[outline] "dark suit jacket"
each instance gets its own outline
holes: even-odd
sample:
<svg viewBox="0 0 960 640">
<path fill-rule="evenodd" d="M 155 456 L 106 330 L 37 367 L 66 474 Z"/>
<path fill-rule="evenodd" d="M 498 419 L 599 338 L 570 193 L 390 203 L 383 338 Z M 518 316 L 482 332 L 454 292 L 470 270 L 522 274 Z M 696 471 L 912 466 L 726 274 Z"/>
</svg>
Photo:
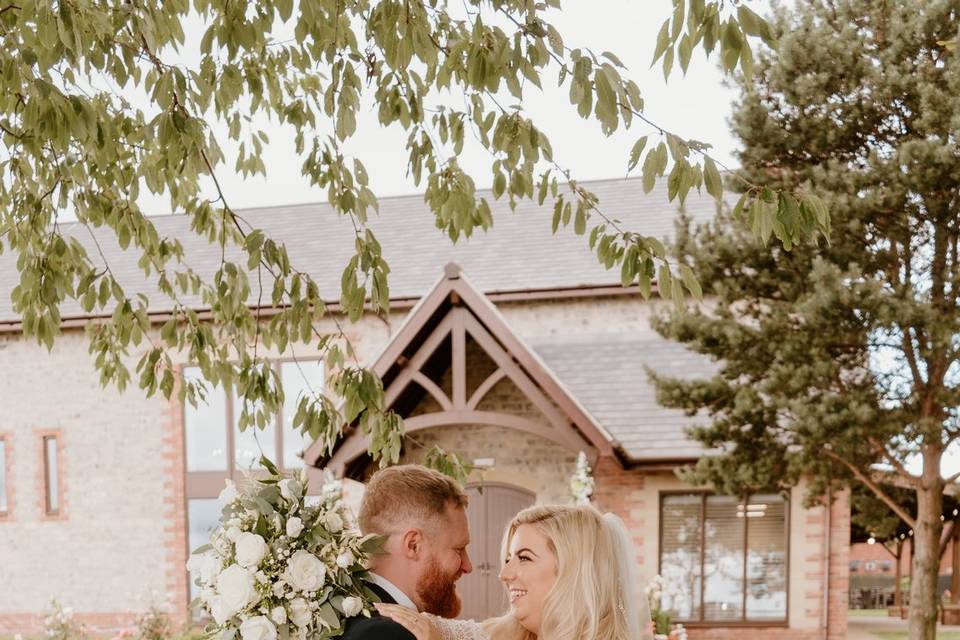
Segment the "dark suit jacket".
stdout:
<svg viewBox="0 0 960 640">
<path fill-rule="evenodd" d="M 340 637 L 343 640 L 415 640 L 415 636 L 401 625 L 388 618 L 380 616 L 374 610 L 372 618 L 361 616 L 348 619 L 344 632 Z M 379 586 L 373 583 L 367 583 L 367 587 L 372 590 L 383 602 L 396 604 L 395 600 L 384 590 Z"/>
</svg>

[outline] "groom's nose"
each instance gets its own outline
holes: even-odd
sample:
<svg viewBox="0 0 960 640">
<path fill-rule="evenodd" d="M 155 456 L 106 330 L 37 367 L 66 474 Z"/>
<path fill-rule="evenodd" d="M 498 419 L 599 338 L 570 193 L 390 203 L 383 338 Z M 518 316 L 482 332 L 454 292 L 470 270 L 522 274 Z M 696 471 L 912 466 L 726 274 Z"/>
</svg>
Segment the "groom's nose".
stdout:
<svg viewBox="0 0 960 640">
<path fill-rule="evenodd" d="M 467 551 L 465 549 L 461 555 L 461 572 L 464 574 L 468 574 L 472 572 L 473 568 L 472 562 L 471 562 Z"/>
</svg>

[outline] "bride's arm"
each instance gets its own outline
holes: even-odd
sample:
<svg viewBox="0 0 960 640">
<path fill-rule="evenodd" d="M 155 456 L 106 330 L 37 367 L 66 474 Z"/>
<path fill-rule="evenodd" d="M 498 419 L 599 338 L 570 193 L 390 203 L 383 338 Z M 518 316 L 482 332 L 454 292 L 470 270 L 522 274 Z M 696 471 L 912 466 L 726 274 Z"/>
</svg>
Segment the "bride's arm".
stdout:
<svg viewBox="0 0 960 640">
<path fill-rule="evenodd" d="M 381 614 L 392 619 L 403 626 L 415 636 L 417 640 L 489 640 L 484 632 L 480 623 L 470 620 L 453 620 L 416 612 L 401 606 L 377 602 L 376 607 Z"/>
</svg>

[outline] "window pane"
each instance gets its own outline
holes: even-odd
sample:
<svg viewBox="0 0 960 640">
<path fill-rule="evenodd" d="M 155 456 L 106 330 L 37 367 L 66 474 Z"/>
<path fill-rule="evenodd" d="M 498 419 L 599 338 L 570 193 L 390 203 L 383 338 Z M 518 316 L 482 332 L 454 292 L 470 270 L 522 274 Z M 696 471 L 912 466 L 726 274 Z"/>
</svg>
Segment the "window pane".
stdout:
<svg viewBox="0 0 960 640">
<path fill-rule="evenodd" d="M 676 619 L 687 620 L 700 618 L 701 569 L 701 512 L 702 496 L 698 494 L 663 497 L 661 523 L 662 530 L 661 571 L 663 582 L 661 606 Z"/>
<path fill-rule="evenodd" d="M 709 496 L 707 500 L 705 530 L 704 583 L 704 619 L 709 620 L 722 620 L 741 619 L 743 615 L 743 589 L 745 517 L 740 499 L 728 496 Z"/>
<path fill-rule="evenodd" d="M 57 452 L 57 441 L 55 437 L 49 436 L 44 438 L 45 467 L 46 471 L 46 505 L 48 513 L 57 513 L 59 508 L 58 483 Z"/>
<path fill-rule="evenodd" d="M 6 481 L 6 445 L 5 440 L 0 439 L 0 512 L 6 513 L 8 510 L 8 503 Z"/>
<path fill-rule="evenodd" d="M 238 426 L 243 406 L 242 400 L 233 393 L 234 438 L 235 468 L 239 470 L 249 470 L 257 466 L 261 455 L 265 456 L 272 461 L 276 461 L 276 437 L 275 420 L 270 420 L 263 430 L 251 424 L 241 433 Z M 256 412 L 259 408 L 253 407 L 252 411 Z"/>
<path fill-rule="evenodd" d="M 189 499 L 188 504 L 188 539 L 189 553 L 201 546 L 208 543 L 210 531 L 218 524 L 221 508 L 217 499 Z M 194 583 L 196 575 L 191 573 L 190 580 L 191 599 L 198 595 L 200 589 Z"/>
<path fill-rule="evenodd" d="M 285 362 L 281 363 L 281 377 L 284 393 L 284 403 L 282 411 L 283 427 L 283 462 L 285 467 L 290 469 L 303 467 L 303 462 L 300 454 L 308 448 L 311 443 L 309 436 L 305 436 L 293 427 L 293 421 L 301 395 L 312 392 L 321 393 L 324 388 L 324 366 L 322 361 L 312 360 L 313 361 Z"/>
<path fill-rule="evenodd" d="M 208 383 L 205 398 L 199 400 L 194 408 L 189 402 L 185 404 L 184 414 L 186 441 L 187 471 L 227 471 L 226 419 L 226 394 L 222 387 L 214 387 Z M 190 381 L 198 381 L 203 379 L 198 367 L 184 368 L 184 379 Z"/>
<path fill-rule="evenodd" d="M 750 499 L 747 509 L 747 597 L 746 606 L 748 619 L 754 620 L 781 619 L 786 619 L 787 595 L 786 503 L 780 495 L 757 495 Z"/>
</svg>

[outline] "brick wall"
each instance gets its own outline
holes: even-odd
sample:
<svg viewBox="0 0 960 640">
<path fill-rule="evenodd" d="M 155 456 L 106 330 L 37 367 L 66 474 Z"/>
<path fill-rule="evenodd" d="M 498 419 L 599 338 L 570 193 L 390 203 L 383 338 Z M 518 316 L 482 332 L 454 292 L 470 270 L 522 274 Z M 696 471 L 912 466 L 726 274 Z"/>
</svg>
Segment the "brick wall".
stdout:
<svg viewBox="0 0 960 640">
<path fill-rule="evenodd" d="M 0 563 L 4 591 L 0 603 L 0 635 L 31 631 L 53 600 L 74 608 L 79 618 L 93 622 L 103 616 L 120 618 L 145 609 L 152 599 L 162 600 L 167 594 L 168 557 L 164 544 L 172 513 L 164 506 L 178 497 L 177 488 L 167 482 L 173 468 L 164 462 L 165 434 L 169 427 L 168 403 L 160 398 L 146 399 L 137 388 L 121 391 L 100 388 L 82 332 L 72 332 L 61 336 L 52 352 L 12 335 L 0 338 L 0 404 L 4 409 L 0 425 L 8 440 L 8 487 L 13 499 L 9 517 L 0 519 Z M 45 432 L 58 435 L 61 515 L 55 519 L 44 515 L 42 436 Z"/>
</svg>

